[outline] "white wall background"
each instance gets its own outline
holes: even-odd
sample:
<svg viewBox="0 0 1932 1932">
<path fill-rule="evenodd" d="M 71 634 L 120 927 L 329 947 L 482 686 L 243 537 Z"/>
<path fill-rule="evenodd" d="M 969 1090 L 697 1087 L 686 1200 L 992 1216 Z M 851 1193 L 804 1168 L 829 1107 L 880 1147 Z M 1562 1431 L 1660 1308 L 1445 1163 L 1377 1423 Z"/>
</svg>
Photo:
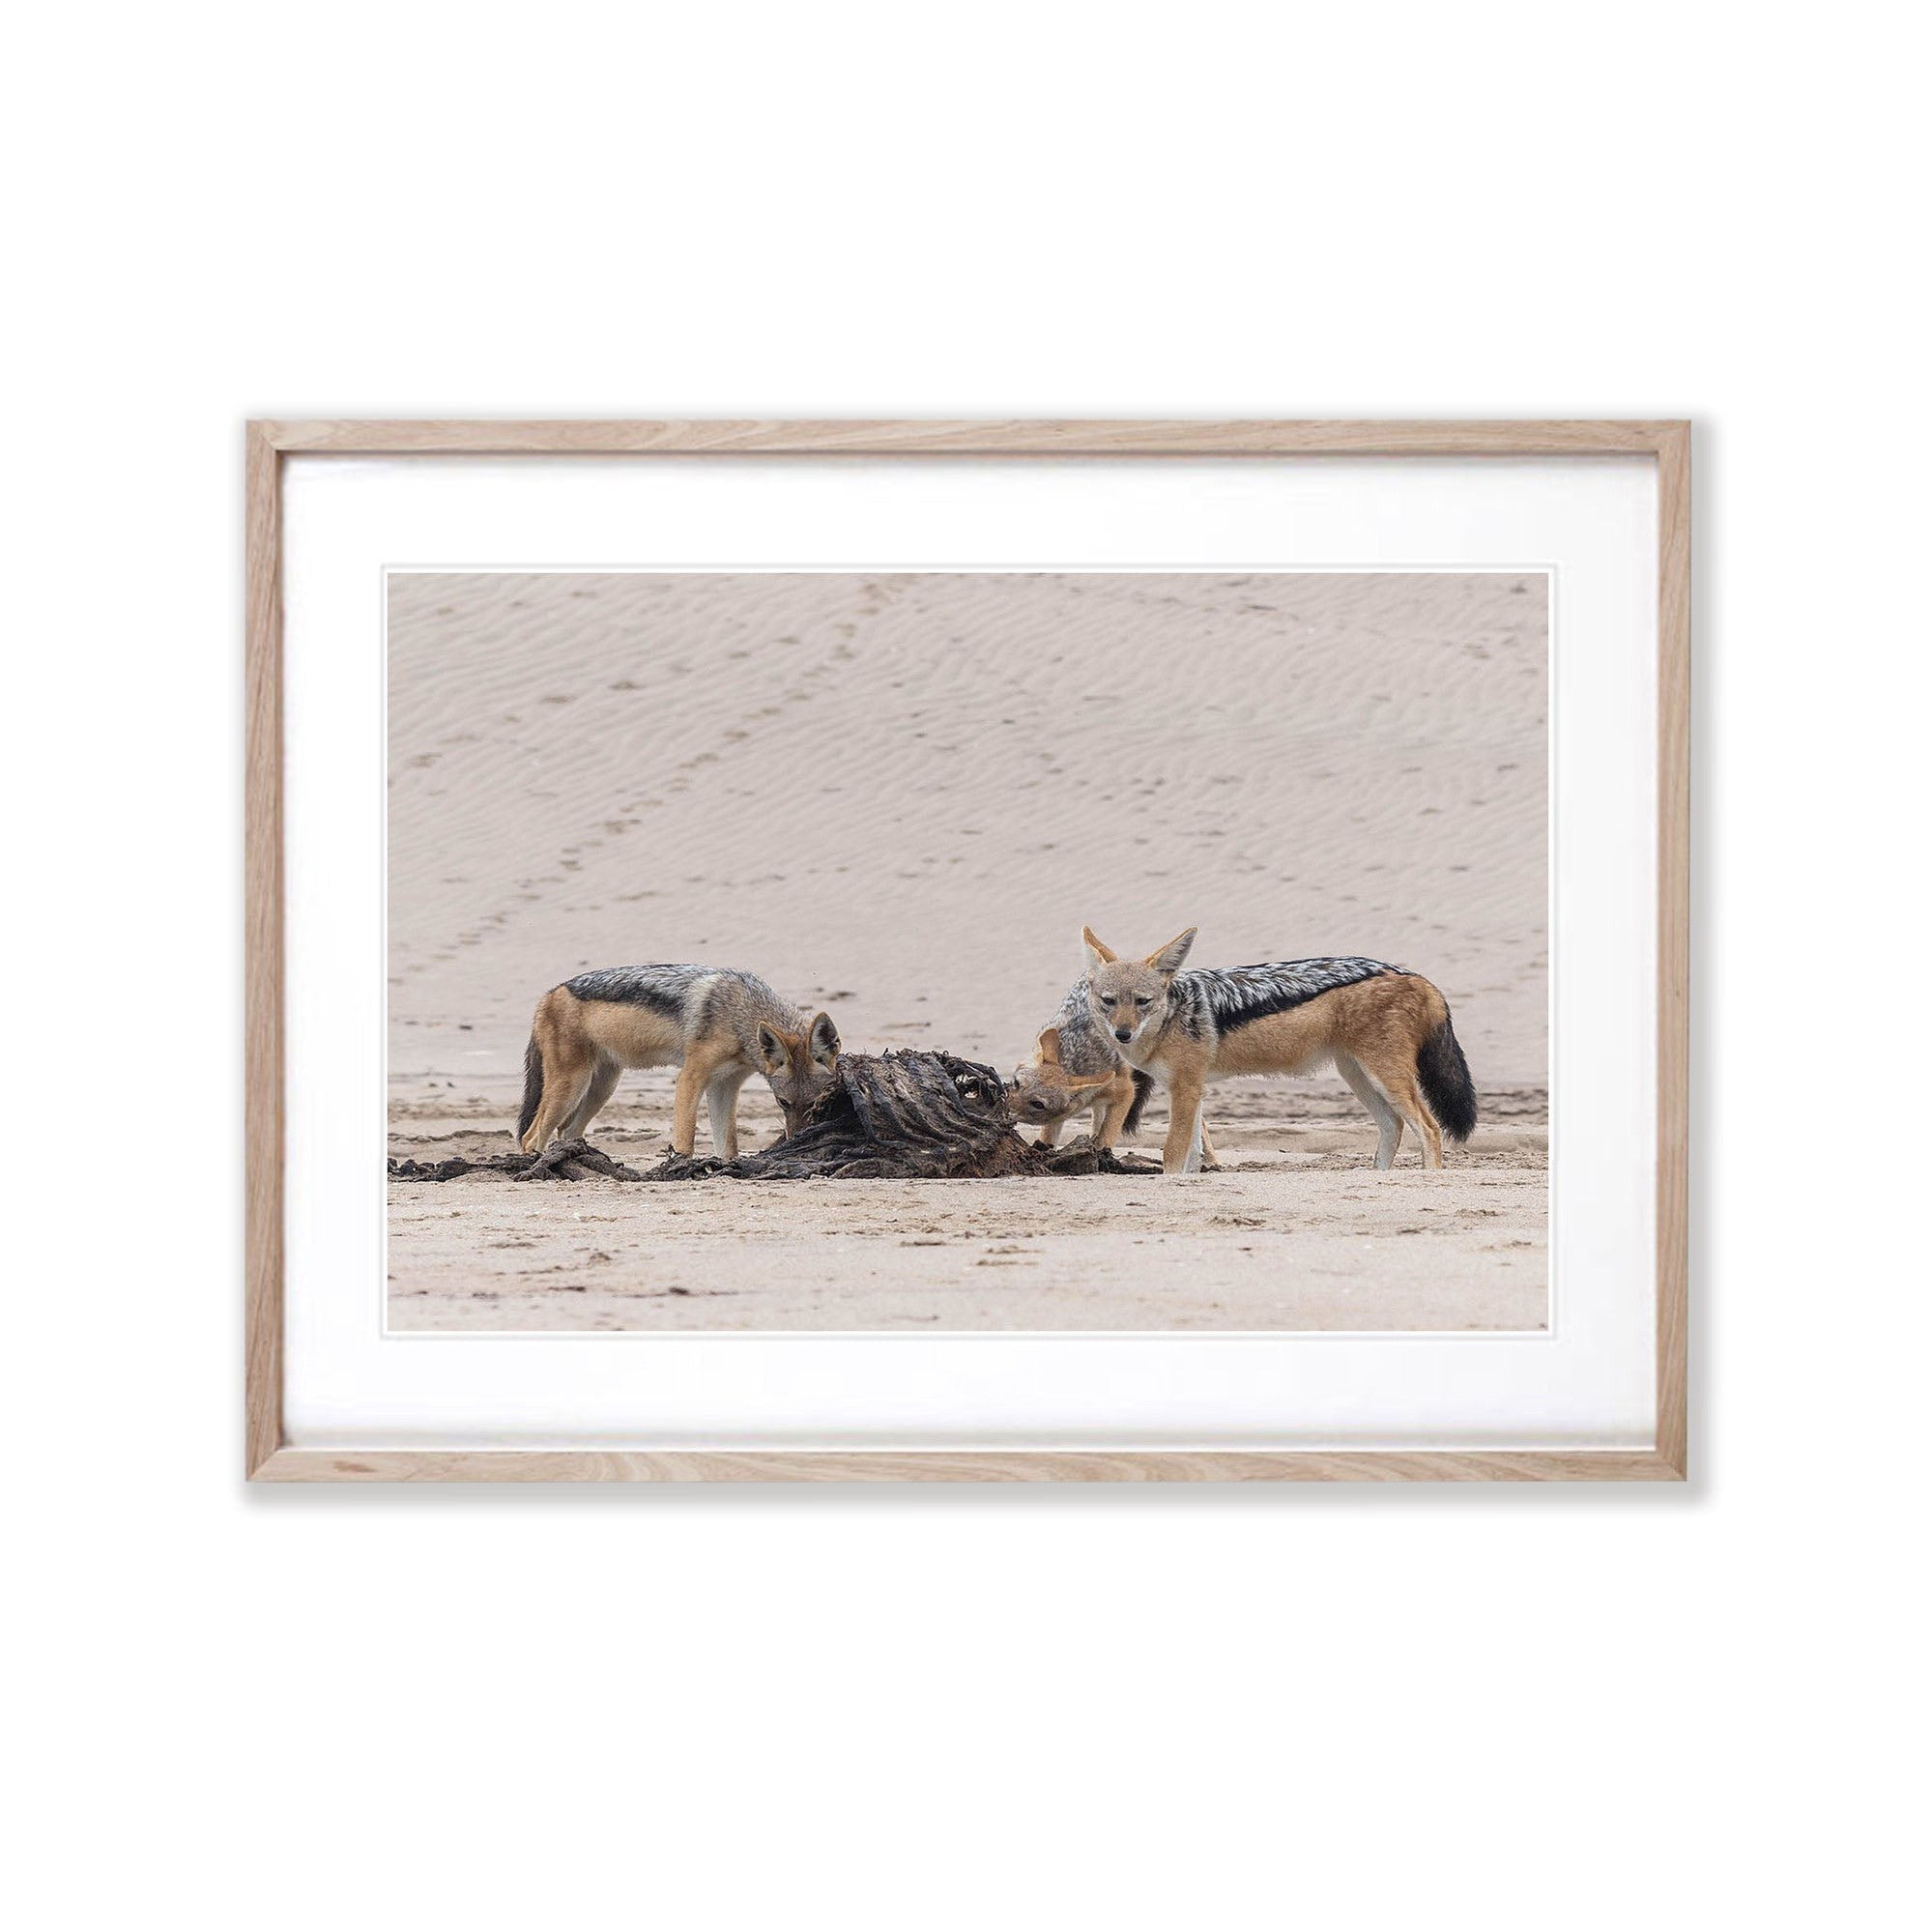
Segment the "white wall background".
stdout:
<svg viewBox="0 0 1932 1932">
<path fill-rule="evenodd" d="M 1923 119 L 1902 9 L 1853 3 L 1802 21 L 1679 1 L 1610 9 L 1103 7 L 41 9 L 11 39 L 6 771 L 11 899 L 6 1391 L 14 1852 L 5 1876 L 31 1925 L 677 1926 L 1894 1924 L 1909 1916 L 1923 1812 L 1921 1379 L 1928 1337 L 1919 1217 L 1926 661 Z M 246 1494 L 239 1482 L 239 421 L 247 414 L 1693 414 L 1699 420 L 1697 1482 L 1684 1492 Z"/>
</svg>

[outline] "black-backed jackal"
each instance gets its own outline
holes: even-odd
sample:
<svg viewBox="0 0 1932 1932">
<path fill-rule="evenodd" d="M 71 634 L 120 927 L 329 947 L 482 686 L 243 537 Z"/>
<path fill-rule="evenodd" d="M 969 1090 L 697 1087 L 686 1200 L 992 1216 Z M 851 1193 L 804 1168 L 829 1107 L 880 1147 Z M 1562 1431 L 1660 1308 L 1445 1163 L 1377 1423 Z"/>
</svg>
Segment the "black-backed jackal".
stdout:
<svg viewBox="0 0 1932 1932">
<path fill-rule="evenodd" d="M 1154 1081 L 1151 1074 L 1124 1063 L 1095 1014 L 1088 994 L 1088 980 L 1083 978 L 1067 991 L 1053 1024 L 1037 1036 L 1035 1057 L 1016 1068 L 1008 1101 L 1021 1121 L 1038 1126 L 1041 1145 L 1054 1146 L 1066 1122 L 1088 1108 L 1092 1110 L 1091 1136 L 1098 1146 L 1111 1150 L 1123 1134 L 1134 1135 Z M 1201 1124 L 1202 1165 L 1211 1169 L 1219 1167 L 1204 1119 Z"/>
<path fill-rule="evenodd" d="M 1405 1123 L 1417 1133 L 1427 1168 L 1442 1167 L 1442 1138 L 1465 1142 L 1476 1123 L 1476 1096 L 1443 995 L 1422 976 L 1367 958 L 1312 959 L 1234 968 L 1180 970 L 1197 933 L 1193 927 L 1142 961 L 1123 961 L 1083 927 L 1088 963 L 1087 998 L 1095 1021 L 1129 1066 L 1150 1073 L 1168 1088 L 1171 1111 L 1162 1166 L 1168 1174 L 1197 1171 L 1202 1155 L 1201 1096 L 1207 1081 L 1243 1075 L 1308 1073 L 1331 1063 L 1375 1119 L 1379 1134 L 1375 1167 L 1392 1166 Z"/>
<path fill-rule="evenodd" d="M 700 1095 L 707 1102 L 714 1152 L 728 1160 L 737 1156 L 736 1107 L 739 1088 L 754 1072 L 764 1074 L 783 1112 L 787 1137 L 815 1100 L 832 1084 L 840 1048 L 838 1032 L 825 1012 L 808 1016 L 750 972 L 690 965 L 654 965 L 591 970 L 551 989 L 537 1003 L 525 1060 L 526 1085 L 516 1132 L 524 1151 L 540 1152 L 551 1140 L 578 1139 L 609 1100 L 623 1070 L 678 1064 L 671 1141 L 675 1153 L 692 1154 Z"/>
</svg>

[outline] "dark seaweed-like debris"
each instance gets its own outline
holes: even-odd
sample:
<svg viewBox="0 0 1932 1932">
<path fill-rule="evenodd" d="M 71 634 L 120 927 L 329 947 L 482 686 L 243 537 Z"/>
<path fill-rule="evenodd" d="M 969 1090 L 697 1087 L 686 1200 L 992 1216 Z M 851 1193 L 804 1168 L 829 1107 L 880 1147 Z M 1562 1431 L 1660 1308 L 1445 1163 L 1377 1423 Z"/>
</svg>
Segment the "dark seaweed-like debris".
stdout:
<svg viewBox="0 0 1932 1932">
<path fill-rule="evenodd" d="M 882 1055 L 849 1053 L 840 1058 L 837 1080 L 791 1139 L 735 1160 L 670 1155 L 657 1168 L 640 1173 L 582 1140 L 554 1143 L 539 1156 L 519 1153 L 476 1161 L 458 1158 L 434 1163 L 389 1160 L 389 1178 L 406 1181 L 444 1181 L 473 1173 L 501 1173 L 520 1181 L 598 1176 L 623 1181 L 680 1182 L 723 1176 L 742 1180 L 822 1178 L 860 1179 L 937 1179 L 1140 1172 L 1083 1137 L 1063 1148 L 1049 1148 L 1021 1139 L 1007 1105 L 1002 1081 L 993 1069 L 942 1052 L 892 1051 Z"/>
</svg>

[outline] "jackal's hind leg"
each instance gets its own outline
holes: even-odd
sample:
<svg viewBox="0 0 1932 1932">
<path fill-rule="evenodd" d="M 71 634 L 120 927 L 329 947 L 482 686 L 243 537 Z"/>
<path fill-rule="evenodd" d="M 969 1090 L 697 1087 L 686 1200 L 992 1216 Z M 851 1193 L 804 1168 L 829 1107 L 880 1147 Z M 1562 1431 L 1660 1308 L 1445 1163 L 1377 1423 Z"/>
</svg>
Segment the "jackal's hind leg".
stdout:
<svg viewBox="0 0 1932 1932">
<path fill-rule="evenodd" d="M 1444 1166 L 1440 1130 L 1412 1072 L 1388 1069 L 1384 1076 L 1384 1082 L 1397 1109 L 1421 1140 L 1425 1168 L 1439 1169 Z"/>
<path fill-rule="evenodd" d="M 1345 1054 L 1335 1055 L 1335 1068 L 1373 1118 L 1378 1130 L 1378 1144 L 1374 1164 L 1377 1170 L 1387 1170 L 1392 1167 L 1399 1146 L 1403 1123 L 1401 1115 L 1391 1106 L 1358 1061 Z"/>
<path fill-rule="evenodd" d="M 616 1061 L 599 1058 L 585 1092 L 559 1129 L 557 1139 L 567 1140 L 583 1138 L 595 1115 L 607 1105 L 620 1079 L 621 1069 Z"/>
<path fill-rule="evenodd" d="M 545 1053 L 543 1091 L 537 1113 L 522 1142 L 525 1152 L 541 1153 L 553 1139 L 565 1138 L 561 1131 L 587 1097 L 595 1074 L 595 1059 L 588 1053 L 572 1053 L 557 1045 Z"/>
<path fill-rule="evenodd" d="M 1424 1142 L 1424 1163 L 1426 1168 L 1439 1170 L 1445 1167 L 1440 1128 L 1419 1087 L 1412 1088 L 1415 1126 Z"/>
<path fill-rule="evenodd" d="M 1222 1171 L 1222 1166 L 1212 1142 L 1203 1111 L 1199 1121 L 1199 1139 L 1201 1167 L 1204 1171 Z"/>
</svg>

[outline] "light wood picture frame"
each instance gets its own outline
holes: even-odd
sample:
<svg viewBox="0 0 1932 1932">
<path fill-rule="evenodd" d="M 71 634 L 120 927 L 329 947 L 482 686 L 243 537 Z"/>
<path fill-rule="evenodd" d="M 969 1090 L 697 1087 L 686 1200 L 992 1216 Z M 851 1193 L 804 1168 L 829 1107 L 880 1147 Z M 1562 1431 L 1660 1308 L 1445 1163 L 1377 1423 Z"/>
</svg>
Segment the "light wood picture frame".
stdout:
<svg viewBox="0 0 1932 1932">
<path fill-rule="evenodd" d="M 1680 420 L 1416 421 L 1000 421 L 252 420 L 245 428 L 245 1477 L 258 1482 L 979 1482 L 1682 1481 L 1687 1472 L 1690 424 Z M 284 1244 L 284 1112 L 282 470 L 287 456 L 667 456 L 1073 458 L 1493 457 L 1640 456 L 1656 462 L 1658 505 L 1657 905 L 1656 1442 L 1646 1450 L 1460 1451 L 1137 1450 L 649 1452 L 296 1448 L 283 1427 Z"/>
</svg>

